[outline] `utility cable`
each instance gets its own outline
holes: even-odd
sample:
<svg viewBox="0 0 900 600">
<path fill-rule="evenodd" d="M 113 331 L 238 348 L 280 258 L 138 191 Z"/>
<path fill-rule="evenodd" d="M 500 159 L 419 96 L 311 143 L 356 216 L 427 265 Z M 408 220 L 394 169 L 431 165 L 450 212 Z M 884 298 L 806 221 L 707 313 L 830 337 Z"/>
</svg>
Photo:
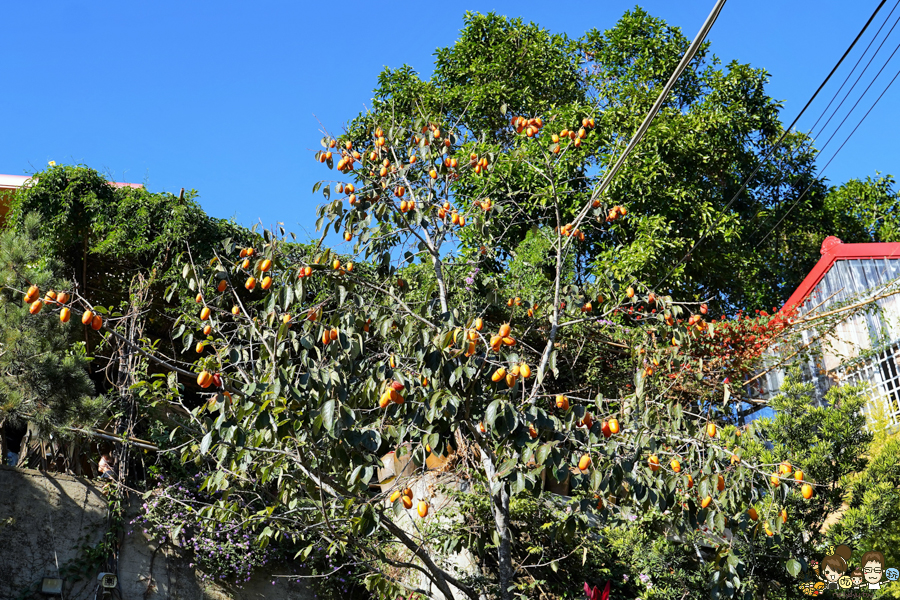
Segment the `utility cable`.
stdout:
<svg viewBox="0 0 900 600">
<path fill-rule="evenodd" d="M 864 34 L 887 0 L 881 0 L 874 11 L 850 45 L 823 81 L 791 124 L 784 131 L 765 156 L 754 169 L 721 212 L 721 216 L 717 219 L 716 226 L 720 224 L 726 212 L 748 186 L 750 181 L 763 165 L 773 154 L 794 127 L 847 57 Z M 675 269 L 686 261 L 697 247 L 701 243 L 709 236 L 713 228 L 709 228 L 681 259 L 672 266 L 663 278 L 658 281 L 654 287 L 658 287 L 673 273 Z"/>
<path fill-rule="evenodd" d="M 622 154 L 613 166 L 606 174 L 600 184 L 593 193 L 590 200 L 580 212 L 575 220 L 576 223 L 583 219 L 592 205 L 593 201 L 603 193 L 622 166 L 627 158 L 644 136 L 678 79 L 696 55 L 725 4 L 726 0 L 718 0 L 692 42 L 643 121 L 635 132 Z M 882 4 L 886 1 L 882 0 Z"/>
<path fill-rule="evenodd" d="M 899 48 L 900 50 L 900 45 L 898 45 L 884 64 L 854 104 L 853 106 L 844 117 L 840 123 L 822 146 L 818 150 L 818 154 L 821 154 L 834 138 L 841 129 L 847 120 L 868 92 L 871 87 L 880 75 L 881 73 L 896 53 Z M 870 58 L 866 66 L 857 78 L 832 115 L 819 131 L 812 137 L 816 138 L 821 135 L 831 120 L 837 113 L 840 108 L 850 95 L 852 91 L 860 81 L 862 76 L 874 60 L 884 43 L 892 33 L 893 31 L 900 22 L 900 18 L 899 16 L 889 31 L 887 35 L 879 46 L 875 53 Z M 760 226 L 756 224 L 757 219 L 756 219 L 750 224 L 753 229 L 750 235 L 751 238 L 760 228 Z M 841 87 L 847 83 L 852 75 L 852 71 L 845 80 Z M 813 183 L 822 176 L 821 173 L 819 175 L 813 178 Z M 778 175 L 777 172 L 770 183 L 770 185 L 774 182 Z M 832 97 L 832 102 L 836 99 L 838 94 L 837 93 Z M 820 120 L 824 116 L 825 112 L 823 112 L 819 119 Z M 900 0 L 896 3 L 895 8 L 900 4 Z M 887 23 L 887 18 L 882 26 Z M 790 155 L 793 156 L 793 150 Z M 870 44 L 874 41 L 874 37 Z M 812 174 L 812 169 L 809 173 Z M 758 243 L 756 247 L 760 246 Z M 764 220 L 768 221 L 768 218 Z M 857 63 L 858 66 L 859 61 Z"/>
<path fill-rule="evenodd" d="M 888 84 L 866 113 L 854 128 L 825 166 L 820 173 L 823 173 L 843 148 L 862 123 L 868 116 L 891 86 L 900 75 L 899 71 Z M 758 247 L 771 235 L 790 213 L 796 207 L 815 182 L 815 179 L 807 187 L 801 195 L 790 207 L 776 224 L 757 245 Z"/>
<path fill-rule="evenodd" d="M 791 150 L 786 157 L 781 159 L 768 183 L 759 189 L 762 191 L 774 189 L 782 184 L 777 182 L 784 171 L 788 163 L 802 147 L 807 146 L 807 150 L 822 133 L 856 86 L 881 49 L 884 43 L 900 21 L 899 17 L 869 60 L 835 110 L 823 126 L 816 133 L 815 129 L 852 77 L 857 68 L 865 57 L 893 13 L 900 4 L 900 0 L 898 0 L 878 29 L 857 61 L 816 121 L 805 136 L 809 139 L 798 147 Z M 753 229 L 748 237 L 753 237 L 760 229 L 759 221 L 762 220 L 766 222 L 770 219 L 769 215 L 761 217 L 759 212 L 753 218 L 746 229 Z M 824 145 L 817 149 L 817 154 L 821 154 L 831 141 L 831 137 Z M 814 173 L 815 167 L 811 165 L 809 174 Z"/>
</svg>

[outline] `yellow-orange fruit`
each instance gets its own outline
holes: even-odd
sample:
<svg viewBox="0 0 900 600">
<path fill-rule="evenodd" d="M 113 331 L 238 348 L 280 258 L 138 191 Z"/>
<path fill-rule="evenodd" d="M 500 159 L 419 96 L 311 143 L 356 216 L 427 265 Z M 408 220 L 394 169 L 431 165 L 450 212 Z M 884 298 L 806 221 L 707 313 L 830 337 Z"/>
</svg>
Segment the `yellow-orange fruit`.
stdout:
<svg viewBox="0 0 900 600">
<path fill-rule="evenodd" d="M 586 454 L 579 459 L 578 468 L 583 471 L 588 469 L 591 465 L 591 459 L 590 455 Z"/>
<path fill-rule="evenodd" d="M 291 315 L 287 314 L 286 314 L 282 316 L 282 323 L 286 325 L 290 324 L 292 319 Z"/>
<path fill-rule="evenodd" d="M 34 315 L 41 311 L 44 303 L 40 300 L 36 300 L 30 304 L 29 310 L 30 314 Z"/>
<path fill-rule="evenodd" d="M 260 285 L 263 290 L 267 290 L 271 287 L 272 283 L 272 278 L 268 276 L 267 276 L 262 279 Z"/>
<path fill-rule="evenodd" d="M 717 490 L 719 491 L 723 491 L 725 487 L 725 481 L 723 476 L 719 475 L 718 477 L 717 475 Z"/>
<path fill-rule="evenodd" d="M 203 342 L 198 342 L 196 345 L 195 349 L 196 353 L 200 354 L 203 352 L 205 345 Z"/>
<path fill-rule="evenodd" d="M 410 498 L 411 500 L 413 497 L 413 491 L 409 488 L 405 488 L 403 491 L 403 495 Z"/>
<path fill-rule="evenodd" d="M 92 311 L 88 310 L 86 310 L 83 314 L 81 319 L 82 323 L 86 325 L 90 323 L 92 319 L 93 315 Z"/>
<path fill-rule="evenodd" d="M 558 408 L 565 411 L 569 409 L 569 402 L 566 396 L 562 395 L 556 395 L 556 404 Z"/>
<path fill-rule="evenodd" d="M 687 489 L 691 489 L 694 485 L 694 481 L 691 475 L 689 473 L 686 478 L 687 480 Z"/>
<path fill-rule="evenodd" d="M 269 259 L 264 259 L 260 264 L 260 270 L 263 272 L 268 272 L 272 267 L 272 261 Z"/>
<path fill-rule="evenodd" d="M 420 517 L 423 518 L 427 516 L 429 509 L 428 503 L 424 501 L 420 501 L 418 504 L 417 511 Z"/>
<path fill-rule="evenodd" d="M 481 331 L 483 327 L 484 324 L 482 319 L 480 318 L 476 318 L 474 322 L 474 326 L 476 331 Z"/>
<path fill-rule="evenodd" d="M 248 269 L 250 264 L 249 259 L 244 259 L 242 262 L 241 266 L 244 270 Z"/>
<path fill-rule="evenodd" d="M 531 425 L 529 425 L 529 434 L 532 439 L 537 438 L 538 436 L 538 431 Z"/>
<path fill-rule="evenodd" d="M 91 320 L 91 328 L 96 331 L 101 329 L 103 324 L 102 316 L 94 314 Z"/>
<path fill-rule="evenodd" d="M 711 496 L 706 496 L 701 502 L 701 507 L 705 509 L 709 506 L 712 501 L 712 500 Z"/>
<path fill-rule="evenodd" d="M 670 462 L 670 466 L 673 471 L 677 473 L 681 471 L 681 466 L 680 462 L 676 459 L 674 459 Z"/>
<path fill-rule="evenodd" d="M 220 280 L 217 286 L 217 290 L 220 292 L 224 292 L 227 288 L 227 281 L 223 279 L 221 280 Z"/>
<path fill-rule="evenodd" d="M 332 328 L 329 333 L 329 336 L 331 341 L 335 341 L 338 339 L 339 335 L 339 330 L 335 328 Z"/>
<path fill-rule="evenodd" d="M 511 326 L 507 323 L 502 325 L 501 326 L 498 332 L 499 337 L 503 338 L 508 337 L 511 331 Z"/>
<path fill-rule="evenodd" d="M 30 304 L 34 302 L 38 297 L 40 293 L 39 288 L 35 285 L 29 286 L 29 288 L 23 298 L 24 303 Z"/>
<path fill-rule="evenodd" d="M 54 290 L 50 290 L 46 293 L 45 297 L 44 302 L 47 303 L 55 302 L 57 299 L 57 294 Z"/>
<path fill-rule="evenodd" d="M 527 364 L 523 363 L 520 366 L 520 373 L 522 377 L 528 379 L 531 375 L 531 370 L 530 368 Z"/>
<path fill-rule="evenodd" d="M 777 473 L 773 473 L 770 477 L 770 484 L 774 487 L 778 486 L 780 483 L 780 479 Z"/>
<path fill-rule="evenodd" d="M 391 494 L 389 501 L 392 503 L 396 502 L 402 495 L 401 491 L 399 490 L 398 490 Z"/>
<path fill-rule="evenodd" d="M 246 280 L 245 284 L 245 288 L 248 290 L 252 291 L 256 286 L 257 281 L 255 277 L 251 276 Z"/>
<path fill-rule="evenodd" d="M 785 475 L 789 475 L 792 471 L 792 467 L 789 462 L 785 462 L 780 465 L 779 469 L 781 473 Z"/>
<path fill-rule="evenodd" d="M 806 499 L 810 499 L 813 495 L 813 487 L 809 484 L 804 484 L 801 488 L 801 492 L 802 496 Z"/>
<path fill-rule="evenodd" d="M 202 333 L 207 336 L 211 335 L 212 329 L 211 325 L 207 325 L 203 328 Z"/>
<path fill-rule="evenodd" d="M 750 519 L 754 521 L 758 520 L 758 514 L 756 510 L 754 510 L 756 509 L 751 507 L 747 512 Z"/>
<path fill-rule="evenodd" d="M 709 437 L 715 437 L 717 432 L 717 429 L 715 423 L 708 423 L 706 428 L 706 432 Z"/>
<path fill-rule="evenodd" d="M 402 497 L 402 501 L 404 508 L 409 509 L 411 509 L 413 505 L 413 501 L 411 497 L 409 496 L 403 495 Z"/>
<path fill-rule="evenodd" d="M 618 420 L 614 418 L 613 418 L 609 420 L 609 428 L 611 433 L 613 434 L 617 434 L 620 430 L 620 426 Z"/>
<path fill-rule="evenodd" d="M 498 382 L 506 377 L 506 371 L 504 367 L 501 367 L 496 370 L 492 376 L 492 381 Z"/>
<path fill-rule="evenodd" d="M 648 460 L 648 463 L 652 471 L 655 472 L 659 470 L 659 458 L 655 455 L 651 455 Z"/>
<path fill-rule="evenodd" d="M 209 387 L 211 385 L 213 378 L 211 374 L 208 371 L 204 370 L 197 376 L 197 382 L 200 387 L 205 388 Z"/>
<path fill-rule="evenodd" d="M 70 310 L 68 307 L 64 307 L 60 312 L 60 320 L 61 322 L 66 323 L 70 320 Z"/>
<path fill-rule="evenodd" d="M 782 520 L 782 523 L 786 523 L 787 519 L 787 514 L 786 509 L 782 509 L 780 513 L 780 516 Z"/>
<path fill-rule="evenodd" d="M 391 396 L 390 391 L 386 391 L 380 396 L 379 401 L 379 407 L 383 409 L 388 407 L 391 402 Z"/>
<path fill-rule="evenodd" d="M 804 473 L 800 470 L 797 470 L 794 474 L 794 479 L 797 481 L 803 481 L 804 477 Z"/>
<path fill-rule="evenodd" d="M 510 337 L 503 337 L 502 340 L 502 344 L 508 346 L 513 346 L 516 344 L 516 340 L 514 338 Z"/>
<path fill-rule="evenodd" d="M 208 307 L 204 307 L 201 311 L 200 316 L 201 320 L 205 321 L 209 319 L 210 315 L 210 310 Z"/>
<path fill-rule="evenodd" d="M 231 312 L 234 316 L 238 316 L 240 314 L 241 310 L 239 306 L 236 305 L 232 307 Z"/>
<path fill-rule="evenodd" d="M 57 301 L 61 304 L 66 304 L 69 302 L 70 298 L 69 294 L 65 292 L 61 292 L 57 297 Z"/>
<path fill-rule="evenodd" d="M 628 287 L 626 291 L 626 294 L 628 298 L 633 298 L 635 294 L 635 291 L 633 287 Z"/>
<path fill-rule="evenodd" d="M 512 388 L 515 384 L 517 380 L 517 376 L 512 373 L 507 373 L 506 378 L 506 383 L 509 388 Z"/>
<path fill-rule="evenodd" d="M 203 298 L 201 293 L 198 293 L 195 298 L 195 302 L 199 304 L 203 302 Z"/>
</svg>

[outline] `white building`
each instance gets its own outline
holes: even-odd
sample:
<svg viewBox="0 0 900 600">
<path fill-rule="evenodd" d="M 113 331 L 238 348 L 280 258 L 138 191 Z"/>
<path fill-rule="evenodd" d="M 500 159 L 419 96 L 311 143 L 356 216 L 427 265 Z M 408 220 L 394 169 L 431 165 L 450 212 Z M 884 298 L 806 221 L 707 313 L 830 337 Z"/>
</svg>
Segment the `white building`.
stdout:
<svg viewBox="0 0 900 600">
<path fill-rule="evenodd" d="M 804 379 L 815 383 L 817 401 L 821 401 L 829 388 L 838 383 L 845 384 L 866 383 L 871 398 L 864 411 L 870 415 L 879 408 L 894 427 L 900 424 L 900 282 L 900 243 L 877 243 L 845 244 L 832 235 L 824 240 L 821 250 L 822 257 L 782 308 L 782 313 L 797 309 L 795 322 L 830 321 L 828 328 L 802 328 L 801 339 L 795 347 L 780 347 L 778 356 L 783 360 L 799 351 L 803 356 L 801 363 Z M 755 390 L 757 397 L 769 397 L 778 391 L 784 378 L 784 370 L 774 369 L 765 375 L 761 386 Z"/>
</svg>

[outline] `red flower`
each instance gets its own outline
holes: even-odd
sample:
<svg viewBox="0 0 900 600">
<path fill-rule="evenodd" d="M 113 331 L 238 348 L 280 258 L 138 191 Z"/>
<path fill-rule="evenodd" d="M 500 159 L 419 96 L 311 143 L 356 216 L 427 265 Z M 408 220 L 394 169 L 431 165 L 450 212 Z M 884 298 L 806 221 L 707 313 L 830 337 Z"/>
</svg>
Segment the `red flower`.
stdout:
<svg viewBox="0 0 900 600">
<path fill-rule="evenodd" d="M 602 592 L 600 590 L 596 585 L 592 589 L 586 581 L 584 584 L 584 589 L 587 599 L 588 600 L 608 600 L 610 592 L 610 588 L 611 582 L 607 582 Z"/>
</svg>

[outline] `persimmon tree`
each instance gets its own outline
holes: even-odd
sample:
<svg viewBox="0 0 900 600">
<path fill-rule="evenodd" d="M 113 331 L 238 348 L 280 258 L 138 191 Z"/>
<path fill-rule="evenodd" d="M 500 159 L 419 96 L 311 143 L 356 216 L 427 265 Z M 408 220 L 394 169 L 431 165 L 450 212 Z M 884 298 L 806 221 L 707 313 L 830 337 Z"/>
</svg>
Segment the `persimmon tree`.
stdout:
<svg viewBox="0 0 900 600">
<path fill-rule="evenodd" d="M 725 528 L 746 530 L 766 543 L 777 539 L 781 521 L 767 514 L 757 522 L 746 511 L 761 494 L 773 499 L 773 509 L 801 487 L 788 473 L 771 474 L 776 466 L 740 461 L 739 438 L 720 385 L 697 394 L 674 389 L 679 378 L 713 378 L 686 349 L 715 332 L 690 307 L 609 272 L 595 272 L 589 280 L 574 283 L 572 255 L 587 233 L 629 216 L 627 211 L 594 193 L 574 216 L 533 228 L 551 260 L 540 269 L 546 284 L 520 296 L 520 282 L 490 275 L 480 279 L 478 295 L 464 289 L 480 277 L 479 261 L 494 260 L 488 224 L 526 226 L 531 213 L 496 188 L 492 174 L 525 160 L 535 173 L 531 202 L 559 205 L 564 173 L 556 166 L 584 148 L 595 131 L 592 114 L 550 124 L 539 116 L 509 116 L 509 136 L 517 140 L 505 152 L 457 137 L 452 124 L 422 120 L 407 128 L 389 121 L 372 127 L 366 145 L 326 135 L 316 159 L 337 171 L 337 179 L 316 184 L 326 198 L 316 222 L 324 237 L 317 245 L 301 247 L 284 238 L 284 231 L 262 231 L 250 247 L 225 240 L 209 262 L 196 263 L 189 246 L 181 258 L 183 283 L 170 292 L 196 296 L 196 313 L 182 315 L 173 333 L 193 361 L 165 355 L 148 341 L 139 352 L 173 374 L 139 383 L 133 389 L 139 396 L 182 405 L 184 391 L 177 378 L 208 391 L 208 400 L 193 409 L 171 438 L 182 446 L 183 458 L 212 467 L 205 488 L 222 495 L 205 516 L 258 524 L 262 539 L 292 539 L 307 555 L 320 540 L 366 557 L 372 572 L 367 584 L 384 596 L 405 589 L 477 598 L 483 593 L 511 599 L 529 566 L 513 559 L 517 542 L 510 529 L 510 501 L 523 494 L 548 499 L 542 480 L 568 482 L 571 490 L 566 521 L 558 524 L 558 536 L 574 535 L 596 516 L 614 522 L 652 507 L 664 512 L 672 533 L 703 530 L 718 553 L 714 590 L 733 594 L 742 576 L 739 560 L 729 556 Z M 483 497 L 490 505 L 491 525 L 482 531 L 487 540 L 455 536 L 449 545 L 438 534 L 442 522 L 428 495 L 409 498 L 410 477 L 397 477 L 389 492 L 374 491 L 384 454 L 411 455 L 417 478 L 424 473 L 429 455 L 455 457 L 447 471 L 472 483 L 468 492 Z M 586 343 L 616 347 L 630 377 L 617 382 L 618 393 L 600 393 L 582 371 L 579 356 Z M 493 556 L 495 568 L 487 579 L 460 574 L 447 563 L 447 552 L 464 549 Z M 253 488 L 264 507 L 255 512 L 229 500 L 228 489 Z M 462 171 L 484 176 L 469 196 L 457 196 L 451 186 Z M 404 274 L 415 268 L 430 271 L 431 287 L 413 292 Z M 351 257 L 324 246 L 330 230 L 352 244 Z M 461 234 L 486 241 L 474 255 L 457 251 Z M 80 293 L 69 310 L 80 316 L 97 309 Z M 676 379 L 655 377 L 658 364 L 670 365 Z M 95 327 L 115 339 L 122 337 L 102 319 Z M 689 316 L 690 328 L 676 321 Z"/>
</svg>

